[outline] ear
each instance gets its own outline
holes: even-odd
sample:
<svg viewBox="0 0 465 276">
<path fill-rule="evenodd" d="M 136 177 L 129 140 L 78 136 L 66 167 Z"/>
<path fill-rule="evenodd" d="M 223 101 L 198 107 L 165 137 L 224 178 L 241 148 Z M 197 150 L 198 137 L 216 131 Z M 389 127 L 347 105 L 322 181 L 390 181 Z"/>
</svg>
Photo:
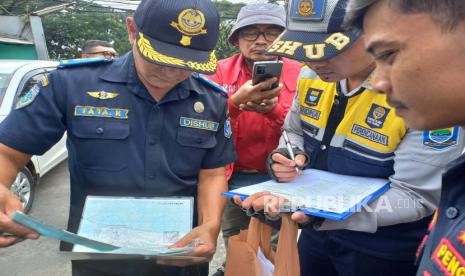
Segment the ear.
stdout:
<svg viewBox="0 0 465 276">
<path fill-rule="evenodd" d="M 126 20 L 126 24 L 128 31 L 128 39 L 131 46 L 135 43 L 136 39 L 136 34 L 137 30 L 135 25 L 134 18 L 132 17 L 127 17 Z"/>
</svg>

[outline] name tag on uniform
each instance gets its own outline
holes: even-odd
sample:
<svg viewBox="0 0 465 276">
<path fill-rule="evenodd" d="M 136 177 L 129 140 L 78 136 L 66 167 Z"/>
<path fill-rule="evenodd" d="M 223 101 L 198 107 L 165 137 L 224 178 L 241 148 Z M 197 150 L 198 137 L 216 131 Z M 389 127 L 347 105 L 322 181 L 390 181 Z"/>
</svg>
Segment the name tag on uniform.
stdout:
<svg viewBox="0 0 465 276">
<path fill-rule="evenodd" d="M 74 109 L 74 116 L 93 117 L 115 118 L 120 119 L 127 119 L 129 110 L 127 109 L 113 108 L 103 107 L 85 106 L 81 106 L 77 105 Z"/>
<path fill-rule="evenodd" d="M 200 129 L 207 130 L 215 132 L 218 130 L 219 124 L 218 122 L 196 119 L 192 118 L 182 117 L 180 119 L 180 126 L 183 127 L 195 128 Z"/>
</svg>

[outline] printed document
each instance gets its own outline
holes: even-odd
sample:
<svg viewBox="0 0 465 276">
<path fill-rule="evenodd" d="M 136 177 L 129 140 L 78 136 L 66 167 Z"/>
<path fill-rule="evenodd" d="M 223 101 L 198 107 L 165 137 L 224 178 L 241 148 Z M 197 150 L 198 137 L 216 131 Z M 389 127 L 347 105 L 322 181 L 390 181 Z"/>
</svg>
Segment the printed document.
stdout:
<svg viewBox="0 0 465 276">
<path fill-rule="evenodd" d="M 87 196 L 79 228 L 76 234 L 51 226 L 20 212 L 16 212 L 12 217 L 14 221 L 27 227 L 44 236 L 74 244 L 73 252 L 139 255 L 150 256 L 177 256 L 187 254 L 201 242 L 196 240 L 188 246 L 180 248 L 168 248 L 174 243 L 191 231 L 193 219 L 193 197 L 167 198 L 141 198 L 119 197 Z"/>
<path fill-rule="evenodd" d="M 86 200 L 79 228 L 77 234 L 84 237 L 120 247 L 113 253 L 124 254 L 134 254 L 141 253 L 148 256 L 150 252 L 157 252 L 165 254 L 185 252 L 190 248 L 176 249 L 167 248 L 191 231 L 193 218 L 193 198 L 141 198 L 119 197 L 88 196 Z M 72 252 L 99 252 L 85 246 L 75 245 Z"/>
<path fill-rule="evenodd" d="M 341 175 L 314 169 L 307 169 L 299 176 L 291 182 L 279 183 L 273 180 L 229 191 L 232 194 L 250 195 L 259 192 L 268 191 L 276 195 L 281 196 L 289 200 L 289 209 L 313 209 L 337 213 L 342 213 L 347 212 L 386 186 L 389 181 L 386 179 L 361 177 Z"/>
</svg>

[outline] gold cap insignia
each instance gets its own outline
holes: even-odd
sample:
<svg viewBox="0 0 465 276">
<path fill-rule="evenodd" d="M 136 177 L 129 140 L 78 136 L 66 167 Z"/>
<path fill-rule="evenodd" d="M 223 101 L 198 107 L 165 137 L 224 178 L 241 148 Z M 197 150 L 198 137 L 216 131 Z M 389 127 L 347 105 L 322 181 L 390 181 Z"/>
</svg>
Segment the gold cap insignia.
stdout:
<svg viewBox="0 0 465 276">
<path fill-rule="evenodd" d="M 198 113 L 202 113 L 205 109 L 205 107 L 203 103 L 199 101 L 197 102 L 195 102 L 194 105 L 194 111 Z"/>
<path fill-rule="evenodd" d="M 109 92 L 103 91 L 100 91 L 96 92 L 88 92 L 86 93 L 92 97 L 104 100 L 109 99 L 115 98 L 119 96 L 119 93 Z"/>
<path fill-rule="evenodd" d="M 191 43 L 191 38 L 197 35 L 206 34 L 207 30 L 203 28 L 205 24 L 205 17 L 203 13 L 199 10 L 195 9 L 184 9 L 178 16 L 178 22 L 171 21 L 171 26 L 175 28 L 184 35 L 181 37 L 180 43 L 185 46 L 189 46 Z"/>
</svg>

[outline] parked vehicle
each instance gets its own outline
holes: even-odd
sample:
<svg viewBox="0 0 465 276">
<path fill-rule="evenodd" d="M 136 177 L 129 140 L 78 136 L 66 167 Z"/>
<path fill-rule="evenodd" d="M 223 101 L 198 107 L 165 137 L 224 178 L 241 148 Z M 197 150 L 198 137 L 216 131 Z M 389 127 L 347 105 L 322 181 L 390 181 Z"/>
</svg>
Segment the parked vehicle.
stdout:
<svg viewBox="0 0 465 276">
<path fill-rule="evenodd" d="M 52 71 L 56 69 L 58 62 L 52 61 L 24 60 L 0 60 L 0 122 L 14 109 L 19 99 L 24 95 L 38 82 Z M 24 206 L 26 213 L 31 207 L 33 202 L 35 191 L 41 177 L 61 162 L 67 158 L 66 141 L 66 133 L 59 142 L 42 156 L 33 156 L 30 161 L 18 174 L 15 181 L 11 187 L 11 189 L 20 199 Z"/>
</svg>

